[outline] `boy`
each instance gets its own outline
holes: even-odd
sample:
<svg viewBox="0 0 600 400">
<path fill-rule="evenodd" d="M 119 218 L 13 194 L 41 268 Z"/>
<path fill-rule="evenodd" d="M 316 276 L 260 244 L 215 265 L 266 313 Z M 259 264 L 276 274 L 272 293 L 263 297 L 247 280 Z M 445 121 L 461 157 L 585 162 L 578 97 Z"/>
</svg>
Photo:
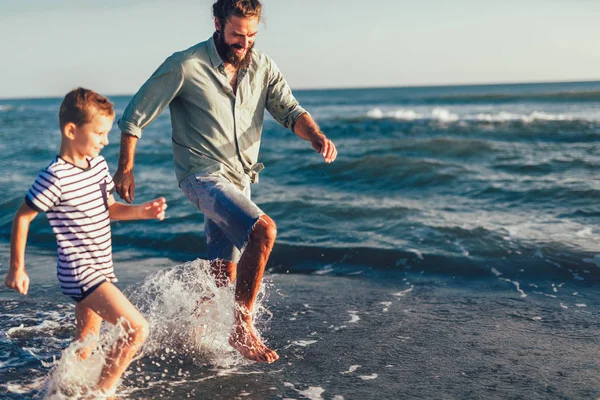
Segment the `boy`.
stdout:
<svg viewBox="0 0 600 400">
<path fill-rule="evenodd" d="M 61 134 L 61 144 L 59 154 L 48 167 L 41 171 L 14 217 L 12 229 L 10 267 L 4 281 L 7 287 L 26 296 L 29 285 L 29 278 L 25 269 L 24 256 L 28 231 L 31 222 L 39 212 L 45 212 L 57 239 L 58 257 L 57 273 L 63 294 L 70 296 L 76 301 L 75 313 L 77 330 L 75 341 L 83 341 L 89 334 L 98 335 L 102 319 L 112 324 L 121 324 L 127 334 L 109 351 L 96 389 L 104 393 L 113 392 L 121 376 L 148 335 L 148 322 L 113 283 L 117 281 L 113 271 L 110 220 L 156 219 L 163 220 L 167 206 L 164 197 L 138 206 L 116 203 L 111 193 L 114 187 L 105 159 L 99 155 L 102 148 L 108 144 L 108 134 L 112 127 L 114 119 L 113 105 L 108 99 L 90 90 L 79 88 L 67 93 L 61 105 L 59 115 Z M 83 348 L 79 354 L 80 359 L 88 358 L 91 348 Z"/>
</svg>

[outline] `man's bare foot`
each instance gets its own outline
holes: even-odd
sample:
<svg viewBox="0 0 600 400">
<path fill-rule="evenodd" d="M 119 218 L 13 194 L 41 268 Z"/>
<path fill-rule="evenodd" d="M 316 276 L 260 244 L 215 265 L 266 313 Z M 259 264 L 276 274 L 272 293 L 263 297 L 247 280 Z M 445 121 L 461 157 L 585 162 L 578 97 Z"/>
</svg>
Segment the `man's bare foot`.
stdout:
<svg viewBox="0 0 600 400">
<path fill-rule="evenodd" d="M 214 294 L 209 294 L 211 295 L 206 295 L 201 298 L 201 299 L 197 301 L 194 309 L 193 314 L 195 317 L 200 318 L 203 312 L 205 312 L 206 308 L 212 306 L 212 299 L 214 298 Z"/>
<path fill-rule="evenodd" d="M 108 389 L 104 389 L 98 388 L 96 390 L 91 393 L 89 393 L 87 397 L 83 398 L 87 400 L 92 400 L 92 399 L 96 400 L 100 399 L 105 400 L 116 400 L 117 398 L 116 391 L 116 387 L 113 388 Z"/>
<path fill-rule="evenodd" d="M 279 356 L 276 352 L 270 349 L 259 339 L 250 325 L 244 322 L 239 322 L 235 327 L 229 338 L 230 345 L 240 352 L 245 357 L 254 361 L 271 363 L 277 360 Z"/>
</svg>

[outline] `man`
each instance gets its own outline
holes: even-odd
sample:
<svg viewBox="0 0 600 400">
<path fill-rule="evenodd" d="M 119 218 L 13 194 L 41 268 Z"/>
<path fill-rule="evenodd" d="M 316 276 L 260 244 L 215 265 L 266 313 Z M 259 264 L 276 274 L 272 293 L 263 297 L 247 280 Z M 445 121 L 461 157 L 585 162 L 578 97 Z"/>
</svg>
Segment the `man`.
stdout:
<svg viewBox="0 0 600 400">
<path fill-rule="evenodd" d="M 244 356 L 255 361 L 272 362 L 278 359 L 278 354 L 266 346 L 256 335 L 252 320 L 253 307 L 276 236 L 276 224 L 250 200 L 250 183 L 256 183 L 263 165 L 257 162 L 265 108 L 282 125 L 309 142 L 328 164 L 336 159 L 337 153 L 335 146 L 320 130 L 312 118 L 298 103 L 277 67 L 268 56 L 253 49 L 261 16 L 260 0 L 218 0 L 213 6 L 215 32 L 210 39 L 169 57 L 139 90 L 128 106 L 118 124 L 122 132 L 119 165 L 114 179 L 117 192 L 127 202 L 133 202 L 135 185 L 133 173 L 135 146 L 144 129 L 169 105 L 171 114 L 174 163 L 179 185 L 190 201 L 204 213 L 208 257 L 211 262 L 211 271 L 218 285 L 223 286 L 236 281 L 234 326 L 228 342 Z"/>
</svg>

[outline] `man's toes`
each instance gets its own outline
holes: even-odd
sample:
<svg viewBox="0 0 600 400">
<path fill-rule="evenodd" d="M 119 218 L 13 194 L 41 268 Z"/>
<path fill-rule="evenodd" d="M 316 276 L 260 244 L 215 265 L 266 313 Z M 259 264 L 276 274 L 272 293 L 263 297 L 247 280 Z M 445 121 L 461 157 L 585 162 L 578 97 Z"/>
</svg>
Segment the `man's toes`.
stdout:
<svg viewBox="0 0 600 400">
<path fill-rule="evenodd" d="M 267 353 L 267 356 L 269 360 L 268 362 L 271 363 L 277 360 L 279 357 L 277 353 L 273 351 L 269 351 L 269 353 Z"/>
</svg>

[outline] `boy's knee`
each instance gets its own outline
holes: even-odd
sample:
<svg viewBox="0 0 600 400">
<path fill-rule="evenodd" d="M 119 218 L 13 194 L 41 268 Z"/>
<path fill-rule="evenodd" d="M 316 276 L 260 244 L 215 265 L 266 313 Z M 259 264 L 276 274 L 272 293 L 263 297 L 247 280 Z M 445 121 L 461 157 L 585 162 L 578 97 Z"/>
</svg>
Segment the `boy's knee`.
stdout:
<svg viewBox="0 0 600 400">
<path fill-rule="evenodd" d="M 143 344 L 149 335 L 149 324 L 145 318 L 131 327 L 129 334 L 129 343 L 132 345 L 139 345 Z"/>
</svg>

